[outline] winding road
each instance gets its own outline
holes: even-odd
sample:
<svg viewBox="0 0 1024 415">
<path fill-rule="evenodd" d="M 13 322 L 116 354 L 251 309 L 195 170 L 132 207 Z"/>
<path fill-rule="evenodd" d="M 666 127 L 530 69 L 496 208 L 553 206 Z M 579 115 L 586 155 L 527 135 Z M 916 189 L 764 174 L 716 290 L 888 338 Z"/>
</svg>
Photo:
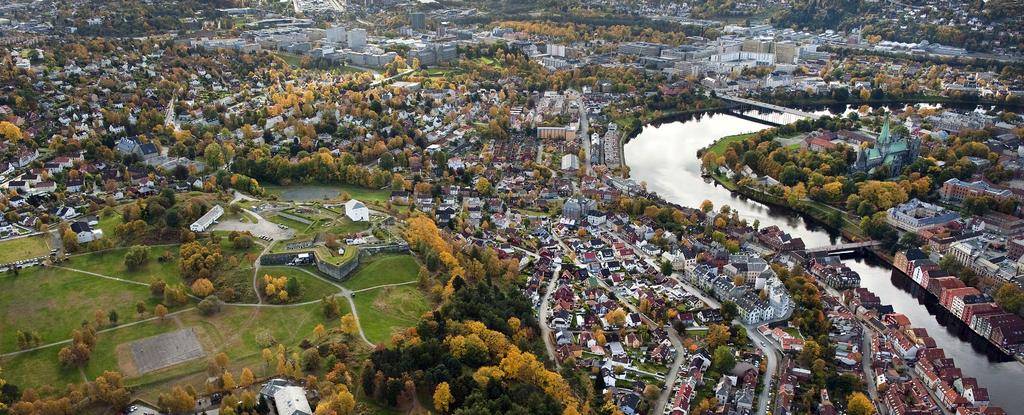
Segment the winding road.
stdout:
<svg viewBox="0 0 1024 415">
<path fill-rule="evenodd" d="M 548 322 L 550 315 L 550 298 L 551 294 L 557 287 L 557 283 L 561 270 L 561 265 L 558 265 L 553 275 L 547 283 L 547 288 L 541 302 L 539 310 L 539 320 L 541 332 L 548 354 L 555 363 L 556 368 L 560 369 L 560 363 L 556 356 L 556 349 L 553 343 L 551 331 Z"/>
<path fill-rule="evenodd" d="M 673 327 L 669 326 L 666 329 L 667 336 L 675 351 L 675 358 L 665 377 L 661 393 L 654 405 L 653 414 L 663 414 L 670 398 L 681 366 L 684 361 L 684 349 L 682 341 L 679 335 Z M 620 298 L 620 302 L 632 312 L 640 315 L 645 324 L 654 329 L 660 326 L 651 320 L 634 305 L 630 302 Z M 541 321 L 542 333 L 547 327 L 545 308 L 549 305 L 548 297 L 553 290 L 554 282 L 550 282 L 542 307 L 542 317 Z M 551 229 L 551 234 L 565 252 L 571 252 L 555 231 Z M 554 359 L 553 346 L 549 346 L 550 340 L 549 330 L 544 334 L 546 346 Z M 598 284 L 610 293 L 616 292 L 602 279 L 597 277 Z M 557 281 L 557 272 L 553 281 Z M 582 267 L 582 263 L 576 265 Z"/>
</svg>

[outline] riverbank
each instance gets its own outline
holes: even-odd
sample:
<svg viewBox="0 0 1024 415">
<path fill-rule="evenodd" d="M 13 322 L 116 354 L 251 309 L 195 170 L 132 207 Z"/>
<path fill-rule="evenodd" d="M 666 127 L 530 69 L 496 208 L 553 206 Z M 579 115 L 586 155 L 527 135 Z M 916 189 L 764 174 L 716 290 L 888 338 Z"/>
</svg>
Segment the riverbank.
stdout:
<svg viewBox="0 0 1024 415">
<path fill-rule="evenodd" d="M 1024 104 L 1010 103 L 998 101 L 981 99 L 977 100 L 969 100 L 940 96 L 921 96 L 901 99 L 878 99 L 862 100 L 858 99 L 838 100 L 826 97 L 803 99 L 779 100 L 769 100 L 764 102 L 776 105 L 805 109 L 816 107 L 847 106 L 857 107 L 864 105 L 877 107 L 882 106 L 928 104 L 934 105 L 939 104 L 957 107 L 972 106 L 993 106 L 1006 109 L 1014 109 L 1019 110 L 1024 109 Z"/>
<path fill-rule="evenodd" d="M 822 203 L 807 199 L 799 200 L 796 206 L 791 205 L 786 199 L 752 187 L 741 185 L 718 173 L 707 174 L 720 185 L 733 192 L 763 204 L 792 211 L 812 220 L 824 227 L 838 233 L 844 238 L 852 242 L 865 241 L 869 239 L 859 227 L 859 221 L 846 212 Z M 838 227 L 836 221 L 843 221 Z"/>
<path fill-rule="evenodd" d="M 856 222 L 856 218 L 847 212 L 825 204 L 805 199 L 798 201 L 795 206 L 785 199 L 752 187 L 741 185 L 718 173 L 707 174 L 720 185 L 732 192 L 738 194 L 767 205 L 790 209 L 799 214 L 808 216 L 829 229 L 840 232 L 843 237 L 852 241 L 861 241 L 870 239 L 865 235 Z M 921 285 L 914 283 L 924 290 L 931 303 L 939 305 L 941 310 L 948 314 L 947 319 L 952 318 L 961 324 L 970 334 L 971 340 L 979 340 L 990 345 L 1008 359 L 1014 359 L 1024 364 L 1024 359 L 1004 349 L 990 339 L 981 335 L 968 323 L 962 320 L 945 306 L 940 303 L 936 295 Z M 879 247 L 874 247 L 868 250 L 874 256 L 886 264 L 900 276 L 913 282 L 906 272 L 895 265 L 895 257 Z M 713 145 L 708 147 L 708 151 L 712 151 L 720 143 L 730 137 L 726 137 L 716 141 Z M 836 225 L 839 220 L 843 221 L 842 225 Z"/>
<path fill-rule="evenodd" d="M 658 111 L 644 114 L 639 117 L 630 117 L 613 120 L 612 122 L 618 125 L 620 133 L 618 145 L 621 162 L 622 177 L 629 178 L 629 173 L 628 164 L 626 160 L 624 148 L 626 143 L 641 132 L 641 127 L 647 125 L 659 125 L 664 123 L 678 121 L 685 117 L 690 117 L 700 114 L 725 111 L 737 107 L 729 103 L 712 107 L 698 109 L 684 110 L 675 110 L 666 112 Z"/>
<path fill-rule="evenodd" d="M 659 201 L 667 201 L 667 205 L 697 207 L 706 199 L 717 207 L 728 205 L 750 224 L 757 220 L 762 227 L 775 226 L 795 238 L 800 237 L 809 248 L 844 243 L 834 226 L 824 226 L 822 222 L 787 207 L 759 202 L 727 187 L 736 184 L 729 180 L 722 184 L 701 170 L 701 160 L 694 155 L 697 149 L 710 147 L 717 138 L 765 129 L 765 125 L 740 118 L 728 113 L 710 113 L 675 123 L 665 123 L 658 126 L 643 126 L 640 133 L 626 144 L 624 154 L 629 163 L 631 177 L 638 182 L 643 181 Z M 1024 378 L 1024 365 L 1003 359 L 995 359 L 991 354 L 997 353 L 984 341 L 974 341 L 950 328 L 953 322 L 944 320 L 937 304 L 922 296 L 915 297 L 909 290 L 914 289 L 901 277 L 895 276 L 889 261 L 877 260 L 878 256 L 866 253 L 844 263 L 861 276 L 861 286 L 877 294 L 882 302 L 891 305 L 910 319 L 916 327 L 924 328 L 945 351 L 946 356 L 954 359 L 960 368 L 988 387 L 994 405 L 1011 408 L 1024 408 L 1024 396 L 1015 390 L 1016 381 Z"/>
</svg>

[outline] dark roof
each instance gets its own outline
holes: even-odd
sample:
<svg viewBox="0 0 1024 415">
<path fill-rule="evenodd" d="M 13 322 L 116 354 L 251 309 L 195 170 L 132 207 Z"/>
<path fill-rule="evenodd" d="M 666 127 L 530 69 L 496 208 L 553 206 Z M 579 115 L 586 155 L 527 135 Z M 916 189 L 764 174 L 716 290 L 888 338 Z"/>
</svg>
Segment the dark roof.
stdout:
<svg viewBox="0 0 1024 415">
<path fill-rule="evenodd" d="M 79 221 L 72 223 L 70 227 L 72 231 L 76 233 L 87 232 L 91 232 L 92 230 L 88 223 Z"/>
</svg>

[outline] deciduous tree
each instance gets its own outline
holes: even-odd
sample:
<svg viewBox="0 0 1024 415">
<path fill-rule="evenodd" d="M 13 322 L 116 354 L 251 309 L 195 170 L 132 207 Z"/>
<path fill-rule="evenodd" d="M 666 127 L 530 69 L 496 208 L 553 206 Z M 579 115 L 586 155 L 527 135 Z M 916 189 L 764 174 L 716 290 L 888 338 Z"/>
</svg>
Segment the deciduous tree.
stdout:
<svg viewBox="0 0 1024 415">
<path fill-rule="evenodd" d="M 248 367 L 244 367 L 241 372 L 239 383 L 241 387 L 247 387 L 253 384 L 255 380 L 254 374 Z"/>
<path fill-rule="evenodd" d="M 199 278 L 192 283 L 191 288 L 192 293 L 197 296 L 202 298 L 212 294 L 215 288 L 210 280 L 205 278 Z"/>
<path fill-rule="evenodd" d="M 358 323 L 355 317 L 351 313 L 347 313 L 340 318 L 340 329 L 342 334 L 348 337 L 353 337 L 359 334 Z"/>
<path fill-rule="evenodd" d="M 875 413 L 876 409 L 869 399 L 862 393 L 858 392 L 854 392 L 850 397 L 848 401 L 847 412 L 850 415 L 871 415 Z"/>
<path fill-rule="evenodd" d="M 446 413 L 449 411 L 451 403 L 453 402 L 453 397 L 451 393 L 449 384 L 446 382 L 441 382 L 436 386 L 433 396 L 433 402 L 435 409 L 442 413 Z"/>
</svg>

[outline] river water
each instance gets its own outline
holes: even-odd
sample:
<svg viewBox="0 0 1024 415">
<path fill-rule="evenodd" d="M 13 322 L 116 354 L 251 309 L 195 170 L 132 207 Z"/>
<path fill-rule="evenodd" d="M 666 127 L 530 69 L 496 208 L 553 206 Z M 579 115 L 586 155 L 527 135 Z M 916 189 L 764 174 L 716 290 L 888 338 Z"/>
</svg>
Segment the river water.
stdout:
<svg viewBox="0 0 1024 415">
<path fill-rule="evenodd" d="M 714 182 L 701 177 L 701 164 L 695 153 L 721 137 L 765 129 L 765 125 L 727 114 L 720 113 L 688 115 L 678 121 L 645 126 L 639 134 L 624 146 L 624 155 L 633 180 L 646 183 L 647 189 L 656 192 L 667 201 L 697 208 L 704 199 L 712 201 L 716 209 L 727 204 L 749 222 L 759 221 L 761 227 L 775 225 L 795 236 L 801 237 L 809 248 L 842 242 L 840 235 L 787 209 L 767 206 L 734 194 Z M 953 358 L 964 375 L 977 378 L 981 386 L 988 389 L 992 404 L 1003 407 L 1009 413 L 1019 413 L 1012 408 L 1024 408 L 1024 397 L 1019 382 L 1024 380 L 1024 365 L 1000 358 L 984 340 L 975 337 L 956 319 L 952 317 L 922 290 L 899 272 L 872 257 L 846 260 L 849 266 L 861 275 L 861 284 L 879 296 L 883 304 L 891 304 L 896 311 L 907 315 L 915 327 L 925 328 L 949 357 Z"/>
</svg>

